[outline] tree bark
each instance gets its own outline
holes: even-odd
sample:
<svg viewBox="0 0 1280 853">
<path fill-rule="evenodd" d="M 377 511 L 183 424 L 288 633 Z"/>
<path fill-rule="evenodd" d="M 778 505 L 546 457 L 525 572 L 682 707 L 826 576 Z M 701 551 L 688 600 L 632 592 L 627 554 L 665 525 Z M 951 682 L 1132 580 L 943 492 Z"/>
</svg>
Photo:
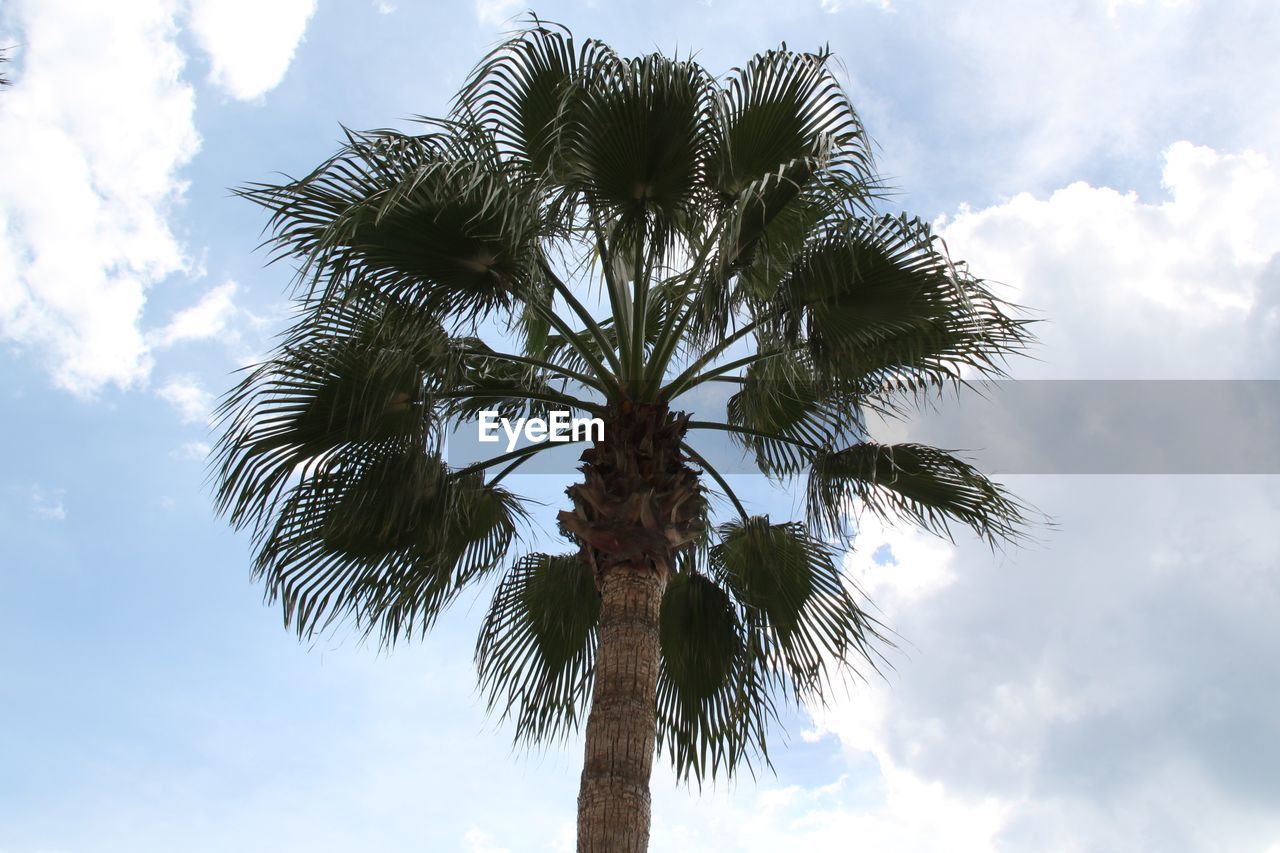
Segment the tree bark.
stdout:
<svg viewBox="0 0 1280 853">
<path fill-rule="evenodd" d="M 643 853 L 648 849 L 651 801 L 649 786 L 656 741 L 656 690 L 660 660 L 659 637 L 659 611 L 667 580 L 666 573 L 648 565 L 617 565 L 601 579 L 602 595 L 593 699 L 586 727 L 585 757 L 578 802 L 578 850 L 582 853 Z"/>
<path fill-rule="evenodd" d="M 667 580 L 681 551 L 691 546 L 705 529 L 705 502 L 700 493 L 696 471 L 689 467 L 680 448 L 688 420 L 687 414 L 670 412 L 664 403 L 632 404 L 626 401 L 611 407 L 603 436 L 582 454 L 584 481 L 567 489 L 574 508 L 558 514 L 561 531 L 579 544 L 581 558 L 592 567 L 601 599 L 592 701 L 587 720 L 585 754 L 578 805 L 578 850 L 593 853 L 643 853 L 648 847 L 650 819 L 649 783 L 656 742 L 656 694 L 660 662 L 659 617 Z"/>
</svg>

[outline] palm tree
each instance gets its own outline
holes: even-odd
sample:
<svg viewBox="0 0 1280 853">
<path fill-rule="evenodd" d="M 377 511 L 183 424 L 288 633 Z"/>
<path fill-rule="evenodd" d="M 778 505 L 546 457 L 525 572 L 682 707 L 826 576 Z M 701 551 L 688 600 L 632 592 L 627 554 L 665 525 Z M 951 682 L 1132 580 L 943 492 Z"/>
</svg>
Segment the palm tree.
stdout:
<svg viewBox="0 0 1280 853">
<path fill-rule="evenodd" d="M 896 415 L 967 376 L 1001 375 L 1003 359 L 1030 341 L 1024 320 L 948 255 L 923 221 L 876 214 L 881 193 L 863 126 L 822 52 L 767 51 L 720 79 L 691 59 L 619 56 L 607 46 L 535 19 L 479 63 L 445 119 L 421 119 L 420 132 L 348 132 L 343 149 L 304 178 L 239 191 L 270 211 L 270 245 L 298 265 L 297 320 L 275 352 L 225 396 L 216 464 L 218 509 L 254 535 L 257 576 L 303 638 L 345 619 L 385 643 L 420 635 L 462 590 L 503 570 L 475 648 L 480 683 L 493 711 L 511 719 L 519 741 L 538 744 L 585 724 L 585 757 L 578 806 L 579 850 L 633 851 L 648 848 L 652 756 L 665 751 L 680 778 L 699 781 L 768 759 L 765 733 L 785 702 L 818 701 L 859 663 L 876 666 L 881 628 L 842 579 L 838 559 L 853 533 L 846 522 L 853 507 L 908 519 L 944 534 L 955 521 L 995 543 L 1017 535 L 1025 517 L 1018 503 L 967 463 L 926 445 L 873 443 L 864 418 L 871 411 Z M 529 517 L 502 480 L 551 444 L 533 444 L 466 466 L 446 462 L 448 425 L 487 409 L 512 418 L 556 409 L 603 419 L 605 436 L 587 447 L 557 524 L 573 551 L 510 557 Z M 699 435 L 732 439 L 766 477 L 805 486 L 805 519 L 783 522 L 750 513 L 725 476 L 696 450 Z M 732 392 L 718 419 L 698 420 L 679 408 L 682 396 L 710 382 Z"/>
</svg>

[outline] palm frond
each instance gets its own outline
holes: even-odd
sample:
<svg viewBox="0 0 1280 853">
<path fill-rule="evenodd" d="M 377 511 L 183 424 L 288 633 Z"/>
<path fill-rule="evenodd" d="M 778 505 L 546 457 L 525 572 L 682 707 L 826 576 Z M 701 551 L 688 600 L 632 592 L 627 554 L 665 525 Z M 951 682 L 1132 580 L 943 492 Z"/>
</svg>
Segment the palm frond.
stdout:
<svg viewBox="0 0 1280 853">
<path fill-rule="evenodd" d="M 248 371 L 242 381 L 225 396 L 217 413 L 223 433 L 215 449 L 218 507 L 239 527 L 263 513 L 300 468 L 317 462 L 333 451 L 352 443 L 393 441 L 427 443 L 436 426 L 425 396 L 448 367 L 448 338 L 435 318 L 415 308 L 395 303 L 355 302 L 339 305 L 303 306 L 303 314 L 271 359 Z"/>
<path fill-rule="evenodd" d="M 576 412 L 599 411 L 599 405 L 572 395 L 557 388 L 552 380 L 559 375 L 553 367 L 543 368 L 510 354 L 494 350 L 479 337 L 452 338 L 450 344 L 458 360 L 459 373 L 445 410 L 449 415 L 465 418 L 476 416 L 481 410 L 492 409 L 504 418 L 545 417 L 554 404 Z"/>
<path fill-rule="evenodd" d="M 793 696 L 821 699 L 832 668 L 855 667 L 860 660 L 876 668 L 876 654 L 871 643 L 883 640 L 876 620 L 864 611 L 846 589 L 832 547 L 807 533 L 801 523 L 771 523 L 767 516 L 754 516 L 744 520 L 728 522 L 717 529 L 721 541 L 710 550 L 712 576 L 725 587 L 744 608 L 746 626 L 752 637 L 753 665 L 785 675 Z"/>
<path fill-rule="evenodd" d="M 657 700 L 658 751 L 668 753 L 678 778 L 704 781 L 734 770 L 757 755 L 767 758 L 765 742 L 766 727 L 777 716 L 772 685 L 753 668 L 747 645 L 749 640 L 733 598 L 710 578 L 694 570 L 672 575 L 662 602 L 660 629 L 662 664 L 659 675 Z"/>
<path fill-rule="evenodd" d="M 757 467 L 766 475 L 790 476 L 806 470 L 816 455 L 824 449 L 846 443 L 863 432 L 863 421 L 856 396 L 843 394 L 814 372 L 801 353 L 788 355 L 752 363 L 742 374 L 739 391 L 730 397 L 726 409 L 727 424 L 737 442 L 753 453 Z"/>
<path fill-rule="evenodd" d="M 503 489 L 485 484 L 482 475 L 450 476 L 440 456 L 424 453 L 421 448 L 392 446 L 351 448 L 293 487 L 283 501 L 273 523 L 258 528 L 256 574 L 266 582 L 268 599 L 281 602 L 286 622 L 305 638 L 343 617 L 349 617 L 366 633 L 377 633 L 385 644 L 426 631 L 445 606 L 467 585 L 497 566 L 519 534 L 525 515 L 517 497 Z"/>
<path fill-rule="evenodd" d="M 879 191 L 870 145 L 856 111 L 829 68 L 830 54 L 790 52 L 786 46 L 755 56 L 745 68 L 735 70 L 716 97 L 711 115 L 713 142 L 708 151 L 705 178 L 721 209 L 719 245 L 714 262 L 704 271 L 698 315 L 690 330 L 703 340 L 723 335 L 736 309 L 746 301 L 769 293 L 814 224 L 837 211 L 868 212 Z"/>
<path fill-rule="evenodd" d="M 787 50 L 785 46 L 756 55 L 745 67 L 732 72 L 711 116 L 717 143 L 708 157 L 707 180 L 724 198 L 737 198 L 744 189 L 785 165 L 803 162 L 824 152 L 841 168 L 864 182 L 863 189 L 875 183 L 869 143 L 858 115 L 829 67 L 830 52 L 804 53 Z"/>
<path fill-rule="evenodd" d="M 538 743 L 574 731 L 582 719 L 593 682 L 595 642 L 600 603 L 591 569 L 575 555 L 532 554 L 517 560 L 498 587 L 482 625 L 475 653 L 481 691 L 485 694 L 490 709 L 514 720 L 516 739 Z"/>
<path fill-rule="evenodd" d="M 662 661 L 658 690 L 658 748 L 669 755 L 679 778 L 701 782 L 748 767 L 757 759 L 769 764 L 767 729 L 777 720 L 780 699 L 822 701 L 832 671 L 865 662 L 875 669 L 878 657 L 871 644 L 882 639 L 876 620 L 861 609 L 844 585 L 830 548 L 808 535 L 800 524 L 772 524 L 767 517 L 755 516 L 723 525 L 717 531 L 720 541 L 709 549 L 709 575 L 692 565 L 673 575 L 663 600 L 660 630 Z"/>
<path fill-rule="evenodd" d="M 567 146 L 573 159 L 571 183 L 596 210 L 604 211 L 614 227 L 613 244 L 621 248 L 620 256 L 632 255 L 639 236 L 644 234 L 655 251 L 662 252 L 676 235 L 686 235 L 699 228 L 697 212 L 702 201 L 699 176 L 709 140 L 705 122 L 701 121 L 713 82 L 699 64 L 654 54 L 595 69 L 585 91 L 581 117 Z"/>
<path fill-rule="evenodd" d="M 951 537 L 951 524 L 957 522 L 969 527 L 991 544 L 1022 538 L 1027 522 L 1027 508 L 969 464 L 939 449 L 914 443 L 885 445 L 867 442 L 823 454 L 814 460 L 807 487 L 808 518 L 815 529 L 836 536 L 844 530 L 844 519 L 857 508 L 855 502 L 882 517 L 905 518 L 939 534 Z"/>
<path fill-rule="evenodd" d="M 302 261 L 300 280 L 326 299 L 348 299 L 373 293 L 418 304 L 442 316 L 473 317 L 512 307 L 525 288 L 532 288 L 536 240 L 543 235 L 543 222 L 527 179 L 501 162 L 488 137 L 472 128 L 443 124 L 433 132 L 414 136 L 390 130 L 348 134 L 345 148 L 306 177 L 281 184 L 252 184 L 238 193 L 271 211 L 270 227 L 277 257 L 293 257 Z"/>
<path fill-rule="evenodd" d="M 501 149 L 539 175 L 564 181 L 564 131 L 575 128 L 581 120 L 583 93 L 588 81 L 598 70 L 616 68 L 620 61 L 609 46 L 591 38 L 577 46 L 567 28 L 534 18 L 532 26 L 499 45 L 479 63 L 455 99 L 454 114 L 489 128 Z"/>
<path fill-rule="evenodd" d="M 875 221 L 843 220 L 828 223 L 812 237 L 782 286 L 776 317 L 781 321 L 779 332 L 806 349 L 817 371 L 846 383 L 860 380 L 867 394 L 883 389 L 915 389 L 959 380 L 966 368 L 983 376 L 1002 376 L 1004 359 L 1021 351 L 1030 340 L 1025 321 L 1012 317 L 1013 307 L 997 298 L 985 284 L 952 262 L 925 223 L 904 217 L 884 217 Z"/>
</svg>

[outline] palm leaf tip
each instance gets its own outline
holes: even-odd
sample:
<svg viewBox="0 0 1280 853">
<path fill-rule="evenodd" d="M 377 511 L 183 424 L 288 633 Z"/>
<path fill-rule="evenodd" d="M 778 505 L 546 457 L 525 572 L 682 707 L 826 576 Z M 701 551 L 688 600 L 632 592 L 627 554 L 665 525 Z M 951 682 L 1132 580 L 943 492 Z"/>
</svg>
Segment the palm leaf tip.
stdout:
<svg viewBox="0 0 1280 853">
<path fill-rule="evenodd" d="M 302 305 L 302 315 L 270 359 L 246 371 L 245 378 L 222 399 L 217 415 L 221 434 L 212 459 L 217 487 L 217 505 L 236 526 L 255 524 L 270 514 L 277 499 L 303 468 L 309 470 L 342 447 L 357 444 L 426 442 L 437 424 L 425 401 L 426 389 L 448 363 L 447 336 L 433 317 L 397 304 L 382 302 L 354 302 L 339 306 Z"/>
<path fill-rule="evenodd" d="M 822 455 L 815 461 L 808 480 L 807 499 L 809 517 L 815 528 L 830 535 L 843 532 L 845 515 L 861 506 L 880 516 L 905 518 L 948 539 L 952 537 L 951 525 L 956 522 L 970 528 L 991 545 L 1023 539 L 1029 526 L 1030 508 L 1010 495 L 1002 486 L 989 479 L 970 464 L 940 449 L 913 443 L 886 445 L 867 442 Z"/>
<path fill-rule="evenodd" d="M 775 524 L 766 517 L 755 516 L 717 528 L 718 543 L 709 548 L 706 574 L 695 567 L 674 576 L 663 600 L 661 629 L 662 659 L 658 698 L 659 748 L 668 753 L 680 778 L 703 781 L 753 765 L 756 758 L 769 765 L 767 731 L 777 718 L 779 699 L 822 702 L 834 672 L 860 661 L 876 668 L 881 659 L 871 644 L 882 639 L 877 622 L 858 605 L 843 581 L 832 550 L 795 523 Z"/>
</svg>

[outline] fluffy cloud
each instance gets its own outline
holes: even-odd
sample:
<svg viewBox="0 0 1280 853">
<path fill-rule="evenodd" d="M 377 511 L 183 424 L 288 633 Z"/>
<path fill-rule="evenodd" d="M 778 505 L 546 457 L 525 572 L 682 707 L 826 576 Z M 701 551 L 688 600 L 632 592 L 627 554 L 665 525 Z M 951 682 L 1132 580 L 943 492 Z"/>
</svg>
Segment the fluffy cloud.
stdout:
<svg viewBox="0 0 1280 853">
<path fill-rule="evenodd" d="M 227 328 L 229 322 L 237 310 L 233 300 L 237 287 L 236 283 L 228 281 L 207 291 L 196 304 L 180 311 L 166 325 L 151 336 L 152 346 L 163 347 L 190 340 L 204 340 L 221 335 Z"/>
<path fill-rule="evenodd" d="M 207 442 L 193 441 L 184 443 L 170 453 L 171 457 L 180 461 L 197 461 L 202 462 L 206 460 L 211 450 L 210 446 Z"/>
<path fill-rule="evenodd" d="M 474 9 L 477 20 L 486 27 L 502 27 L 510 23 L 512 17 L 517 15 L 524 6 L 519 0 L 475 0 Z"/>
<path fill-rule="evenodd" d="M 1016 482 L 1019 491 L 1054 511 L 1059 528 L 1040 546 L 996 559 L 980 546 L 941 546 L 919 533 L 866 525 L 848 569 L 871 590 L 890 624 L 909 641 L 887 686 L 873 682 L 847 702 L 815 711 L 817 731 L 838 736 L 853 759 L 873 755 L 890 789 L 909 802 L 912 791 L 931 791 L 940 802 L 988 808 L 995 819 L 990 837 L 948 850 L 1158 850 L 1260 849 L 1280 837 L 1280 822 L 1265 806 L 1280 794 L 1268 770 L 1280 757 L 1280 726 L 1269 712 L 1268 686 L 1280 680 L 1280 667 L 1270 653 L 1280 634 L 1270 614 L 1280 603 L 1280 583 L 1273 574 L 1280 547 L 1252 534 L 1276 515 L 1280 494 L 1273 480 L 1254 478 L 1072 478 Z M 922 573 L 947 579 L 920 595 L 910 577 Z M 881 564 L 869 554 L 888 545 L 895 559 Z"/>
<path fill-rule="evenodd" d="M 823 11 L 832 14 L 839 12 L 848 5 L 847 0 L 821 0 L 821 7 Z M 876 6 L 885 12 L 893 10 L 892 0 L 859 0 L 863 3 Z"/>
<path fill-rule="evenodd" d="M 978 211 L 965 209 L 941 223 L 941 233 L 956 258 L 966 260 L 975 274 L 1011 285 L 1004 293 L 1049 321 L 1040 325 L 1042 364 L 1018 364 L 1018 375 L 1045 378 L 1234 378 L 1271 376 L 1278 364 L 1263 357 L 1270 348 L 1277 318 L 1276 280 L 1280 262 L 1280 198 L 1275 167 L 1259 152 L 1225 153 L 1179 141 L 1165 151 L 1163 170 L 1166 199 L 1142 199 L 1136 194 L 1077 182 L 1042 199 L 1023 193 L 1004 203 Z"/>
<path fill-rule="evenodd" d="M 67 516 L 63 500 L 66 490 L 60 489 L 46 490 L 38 485 L 31 488 L 31 509 L 33 514 L 40 519 L 55 521 L 64 521 Z"/>
<path fill-rule="evenodd" d="M 508 848 L 495 846 L 490 834 L 477 828 L 472 828 L 465 834 L 464 841 L 470 853 L 511 853 Z"/>
<path fill-rule="evenodd" d="M 1086 0 L 1070 3 L 1035 0 L 1013 4 L 992 0 L 902 9 L 887 17 L 865 2 L 823 0 L 823 8 L 840 10 L 827 24 L 852 76 L 850 88 L 878 144 L 884 170 L 906 194 L 909 208 L 932 212 L 965 197 L 985 206 L 1021 190 L 1048 190 L 1084 176 L 1096 183 L 1129 186 L 1137 174 L 1144 190 L 1155 187 L 1149 154 L 1178 138 L 1226 150 L 1258 147 L 1272 159 L 1280 156 L 1280 89 L 1256 83 L 1280 76 L 1280 55 L 1272 47 L 1280 37 L 1280 20 L 1272 2 L 1241 0 L 1228 11 L 1220 4 L 1154 0 Z"/>
<path fill-rule="evenodd" d="M 11 166 L 0 172 L 0 335 L 44 359 L 56 385 L 86 397 L 109 385 L 127 388 L 144 384 L 152 369 L 155 349 L 223 334 L 236 313 L 234 282 L 218 285 L 160 329 L 144 332 L 147 291 L 167 278 L 192 268 L 186 250 L 171 228 L 168 216 L 186 191 L 181 172 L 198 150 L 193 89 L 181 79 L 185 59 L 178 45 L 177 1 L 104 8 L 62 0 L 13 3 L 5 19 L 13 31 L 5 41 L 20 43 L 15 84 L 0 99 L 0 160 Z M 200 44 L 210 53 L 215 79 L 237 97 L 256 97 L 280 81 L 314 7 L 310 1 L 251 8 L 242 3 L 197 3 L 190 9 L 190 24 Z"/>
<path fill-rule="evenodd" d="M 865 517 L 847 569 L 905 640 L 888 684 L 873 682 L 830 708 L 814 709 L 814 736 L 837 736 L 854 765 L 871 759 L 879 769 L 881 801 L 871 807 L 845 795 L 840 808 L 816 802 L 788 817 L 819 828 L 815 850 L 854 830 L 853 810 L 866 818 L 863 838 L 896 826 L 895 815 L 920 815 L 920 823 L 872 848 L 885 851 L 934 850 L 942 837 L 952 850 L 1261 850 L 1280 840 L 1280 821 L 1268 807 L 1280 794 L 1271 769 L 1280 763 L 1280 724 L 1272 712 L 1280 667 L 1273 653 L 1280 636 L 1273 614 L 1280 605 L 1280 544 L 1257 533 L 1273 525 L 1280 503 L 1275 477 L 1073 477 L 1014 479 L 1014 490 L 1053 516 L 1057 526 L 1028 548 L 995 555 L 973 541 L 953 545 L 909 529 L 891 529 Z M 1241 377 L 1275 373 L 1259 329 L 1273 323 L 1280 219 L 1273 166 L 1256 153 L 1227 154 L 1179 142 L 1164 155 L 1164 200 L 1077 183 L 1039 199 L 1025 194 L 985 210 L 962 210 L 941 229 L 955 255 L 970 260 L 976 273 L 1010 282 L 1011 296 L 1044 314 L 1042 363 L 1022 372 L 1044 377 Z"/>
<path fill-rule="evenodd" d="M 21 35 L 20 76 L 0 101 L 0 161 L 7 165 L 0 173 L 0 335 L 47 355 L 57 385 L 86 395 L 109 383 L 128 387 L 146 378 L 152 359 L 139 324 L 148 287 L 187 266 L 183 250 L 166 221 L 169 210 L 184 188 L 177 175 L 197 149 L 191 88 L 179 79 L 184 60 L 176 44 L 175 3 L 88 5 L 68 0 L 15 3 L 10 11 Z"/>
<path fill-rule="evenodd" d="M 184 422 L 191 423 L 206 422 L 211 415 L 213 404 L 213 395 L 201 386 L 197 380 L 189 376 L 181 376 L 170 379 L 156 390 L 158 396 L 172 405 Z"/>
<path fill-rule="evenodd" d="M 880 853 L 933 853 L 941 849 L 963 853 L 985 853 L 994 849 L 993 840 L 1001 824 L 1005 807 L 995 799 L 975 800 L 953 796 L 939 783 L 927 782 L 890 766 L 881 765 L 879 778 L 871 783 L 857 781 L 862 774 L 849 773 L 826 785 L 811 787 L 792 785 L 780 787 L 761 779 L 758 784 L 746 783 L 736 792 L 709 789 L 689 795 L 670 789 L 672 782 L 658 774 L 655 780 L 655 819 L 651 849 L 656 851 L 759 852 L 782 850 L 829 851 L 863 849 Z"/>
<path fill-rule="evenodd" d="M 298 44 L 316 7 L 315 0 L 277 0 L 268 4 L 251 0 L 194 0 L 190 12 L 190 28 L 211 62 L 210 79 L 232 97 L 243 101 L 258 98 L 279 84 L 291 62 Z"/>
</svg>

